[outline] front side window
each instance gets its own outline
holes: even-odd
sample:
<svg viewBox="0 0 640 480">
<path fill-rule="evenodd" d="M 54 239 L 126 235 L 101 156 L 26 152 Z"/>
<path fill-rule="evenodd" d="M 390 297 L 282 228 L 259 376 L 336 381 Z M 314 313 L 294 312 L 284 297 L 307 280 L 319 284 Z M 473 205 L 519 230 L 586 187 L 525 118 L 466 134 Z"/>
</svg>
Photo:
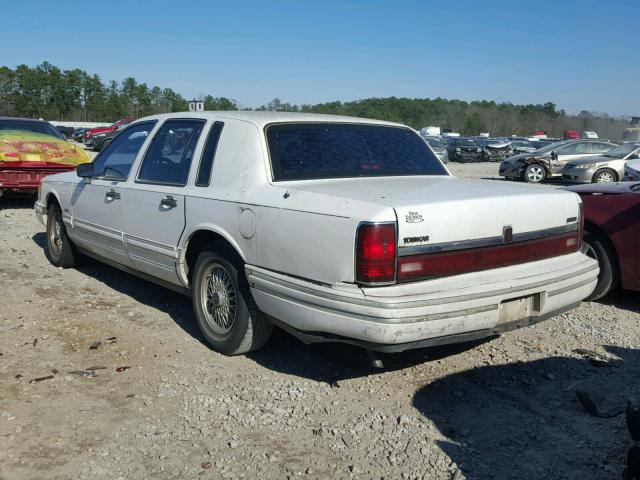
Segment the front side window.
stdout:
<svg viewBox="0 0 640 480">
<path fill-rule="evenodd" d="M 146 183 L 185 186 L 197 141 L 205 123 L 203 120 L 168 120 L 163 124 L 154 137 L 142 163 L 137 182 Z"/>
<path fill-rule="evenodd" d="M 560 150 L 563 145 L 566 145 L 565 142 L 556 142 L 554 143 L 549 144 L 545 145 L 543 145 L 535 152 L 539 154 L 548 153 L 554 151 L 560 154 Z M 541 144 L 541 142 L 537 140 L 536 144 Z"/>
<path fill-rule="evenodd" d="M 567 144 L 555 150 L 556 154 L 561 155 L 571 155 L 576 154 L 576 151 L 578 143 L 577 142 L 574 142 Z"/>
<path fill-rule="evenodd" d="M 441 163 L 420 137 L 410 129 L 399 127 L 342 123 L 299 123 L 295 124 L 274 124 L 267 127 L 266 132 L 274 181 L 336 178 L 423 175 L 448 175 Z"/>
<path fill-rule="evenodd" d="M 123 131 L 114 138 L 93 162 L 94 166 L 94 177 L 118 181 L 122 181 L 126 180 L 132 165 L 142 145 L 154 126 L 156 122 L 144 122 L 132 126 Z"/>
</svg>

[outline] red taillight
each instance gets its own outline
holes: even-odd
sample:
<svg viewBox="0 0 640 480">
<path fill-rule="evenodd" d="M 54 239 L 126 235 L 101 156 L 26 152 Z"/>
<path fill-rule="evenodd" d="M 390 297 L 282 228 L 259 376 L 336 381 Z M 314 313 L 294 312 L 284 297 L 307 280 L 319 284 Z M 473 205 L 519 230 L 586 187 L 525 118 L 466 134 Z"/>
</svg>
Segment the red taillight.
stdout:
<svg viewBox="0 0 640 480">
<path fill-rule="evenodd" d="M 356 282 L 364 284 L 374 284 L 391 283 L 395 281 L 396 244 L 396 223 L 386 223 L 384 224 L 361 224 L 358 228 L 356 239 Z"/>
<path fill-rule="evenodd" d="M 584 204 L 580 201 L 579 208 L 579 212 L 578 225 L 579 231 L 578 236 L 579 234 L 578 241 L 578 248 L 581 248 L 584 232 Z"/>
</svg>

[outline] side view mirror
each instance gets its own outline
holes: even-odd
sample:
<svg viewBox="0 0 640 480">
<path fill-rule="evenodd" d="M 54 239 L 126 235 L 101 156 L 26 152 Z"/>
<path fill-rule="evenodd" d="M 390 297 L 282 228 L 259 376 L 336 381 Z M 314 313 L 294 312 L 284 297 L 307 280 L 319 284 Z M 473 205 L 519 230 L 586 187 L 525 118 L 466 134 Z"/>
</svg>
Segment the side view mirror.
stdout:
<svg viewBox="0 0 640 480">
<path fill-rule="evenodd" d="M 640 155 L 638 154 L 634 154 L 629 157 L 628 156 L 628 160 L 632 160 L 640 158 Z"/>
<path fill-rule="evenodd" d="M 77 166 L 76 172 L 78 177 L 85 178 L 90 178 L 94 176 L 94 167 L 93 163 L 85 163 Z"/>
<path fill-rule="evenodd" d="M 558 155 L 557 155 L 556 151 L 552 151 L 551 154 L 551 159 L 555 161 L 556 160 L 558 159 Z"/>
</svg>

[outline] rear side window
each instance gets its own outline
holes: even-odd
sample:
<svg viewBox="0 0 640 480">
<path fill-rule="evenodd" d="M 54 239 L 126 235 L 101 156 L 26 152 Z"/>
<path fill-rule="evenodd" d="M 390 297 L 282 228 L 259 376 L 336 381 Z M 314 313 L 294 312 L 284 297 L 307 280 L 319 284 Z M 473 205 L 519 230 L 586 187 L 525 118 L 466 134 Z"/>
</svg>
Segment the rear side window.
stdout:
<svg viewBox="0 0 640 480">
<path fill-rule="evenodd" d="M 575 154 L 587 154 L 592 153 L 591 145 L 588 143 L 578 143 L 575 150 Z"/>
<path fill-rule="evenodd" d="M 593 142 L 591 145 L 591 152 L 594 153 L 598 154 L 607 152 L 613 148 L 613 145 L 604 143 Z"/>
<path fill-rule="evenodd" d="M 146 122 L 135 124 L 118 134 L 98 156 L 94 161 L 94 176 L 98 178 L 103 178 L 116 181 L 126 181 L 133 163 L 142 145 L 153 128 L 156 122 Z"/>
<path fill-rule="evenodd" d="M 163 124 L 154 137 L 142 163 L 137 182 L 144 183 L 184 186 L 187 180 L 196 144 L 205 122 L 201 120 L 169 120 Z"/>
<path fill-rule="evenodd" d="M 421 175 L 448 175 L 443 166 L 426 144 L 416 133 L 407 128 L 343 123 L 300 123 L 296 124 L 274 124 L 267 127 L 266 132 L 274 180 L 306 180 L 310 179 Z"/>
<path fill-rule="evenodd" d="M 212 168 L 218 143 L 224 124 L 223 122 L 216 121 L 210 130 L 203 152 L 200 163 L 196 180 L 196 186 L 205 187 L 210 185 Z"/>
</svg>

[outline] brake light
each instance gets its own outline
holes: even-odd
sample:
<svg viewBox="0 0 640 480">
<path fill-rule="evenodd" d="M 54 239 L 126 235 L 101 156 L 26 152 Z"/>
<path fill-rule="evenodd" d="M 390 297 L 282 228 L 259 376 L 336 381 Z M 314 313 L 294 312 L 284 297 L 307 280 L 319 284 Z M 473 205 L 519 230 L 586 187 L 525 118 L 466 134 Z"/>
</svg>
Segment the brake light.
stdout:
<svg viewBox="0 0 640 480">
<path fill-rule="evenodd" d="M 580 249 L 582 244 L 584 233 L 584 205 L 581 201 L 579 205 L 578 232 L 578 240 L 577 244 L 579 249 Z"/>
<path fill-rule="evenodd" d="M 385 223 L 383 224 L 361 224 L 358 228 L 356 236 L 356 282 L 364 284 L 386 284 L 395 282 L 396 246 L 396 223 Z"/>
</svg>

